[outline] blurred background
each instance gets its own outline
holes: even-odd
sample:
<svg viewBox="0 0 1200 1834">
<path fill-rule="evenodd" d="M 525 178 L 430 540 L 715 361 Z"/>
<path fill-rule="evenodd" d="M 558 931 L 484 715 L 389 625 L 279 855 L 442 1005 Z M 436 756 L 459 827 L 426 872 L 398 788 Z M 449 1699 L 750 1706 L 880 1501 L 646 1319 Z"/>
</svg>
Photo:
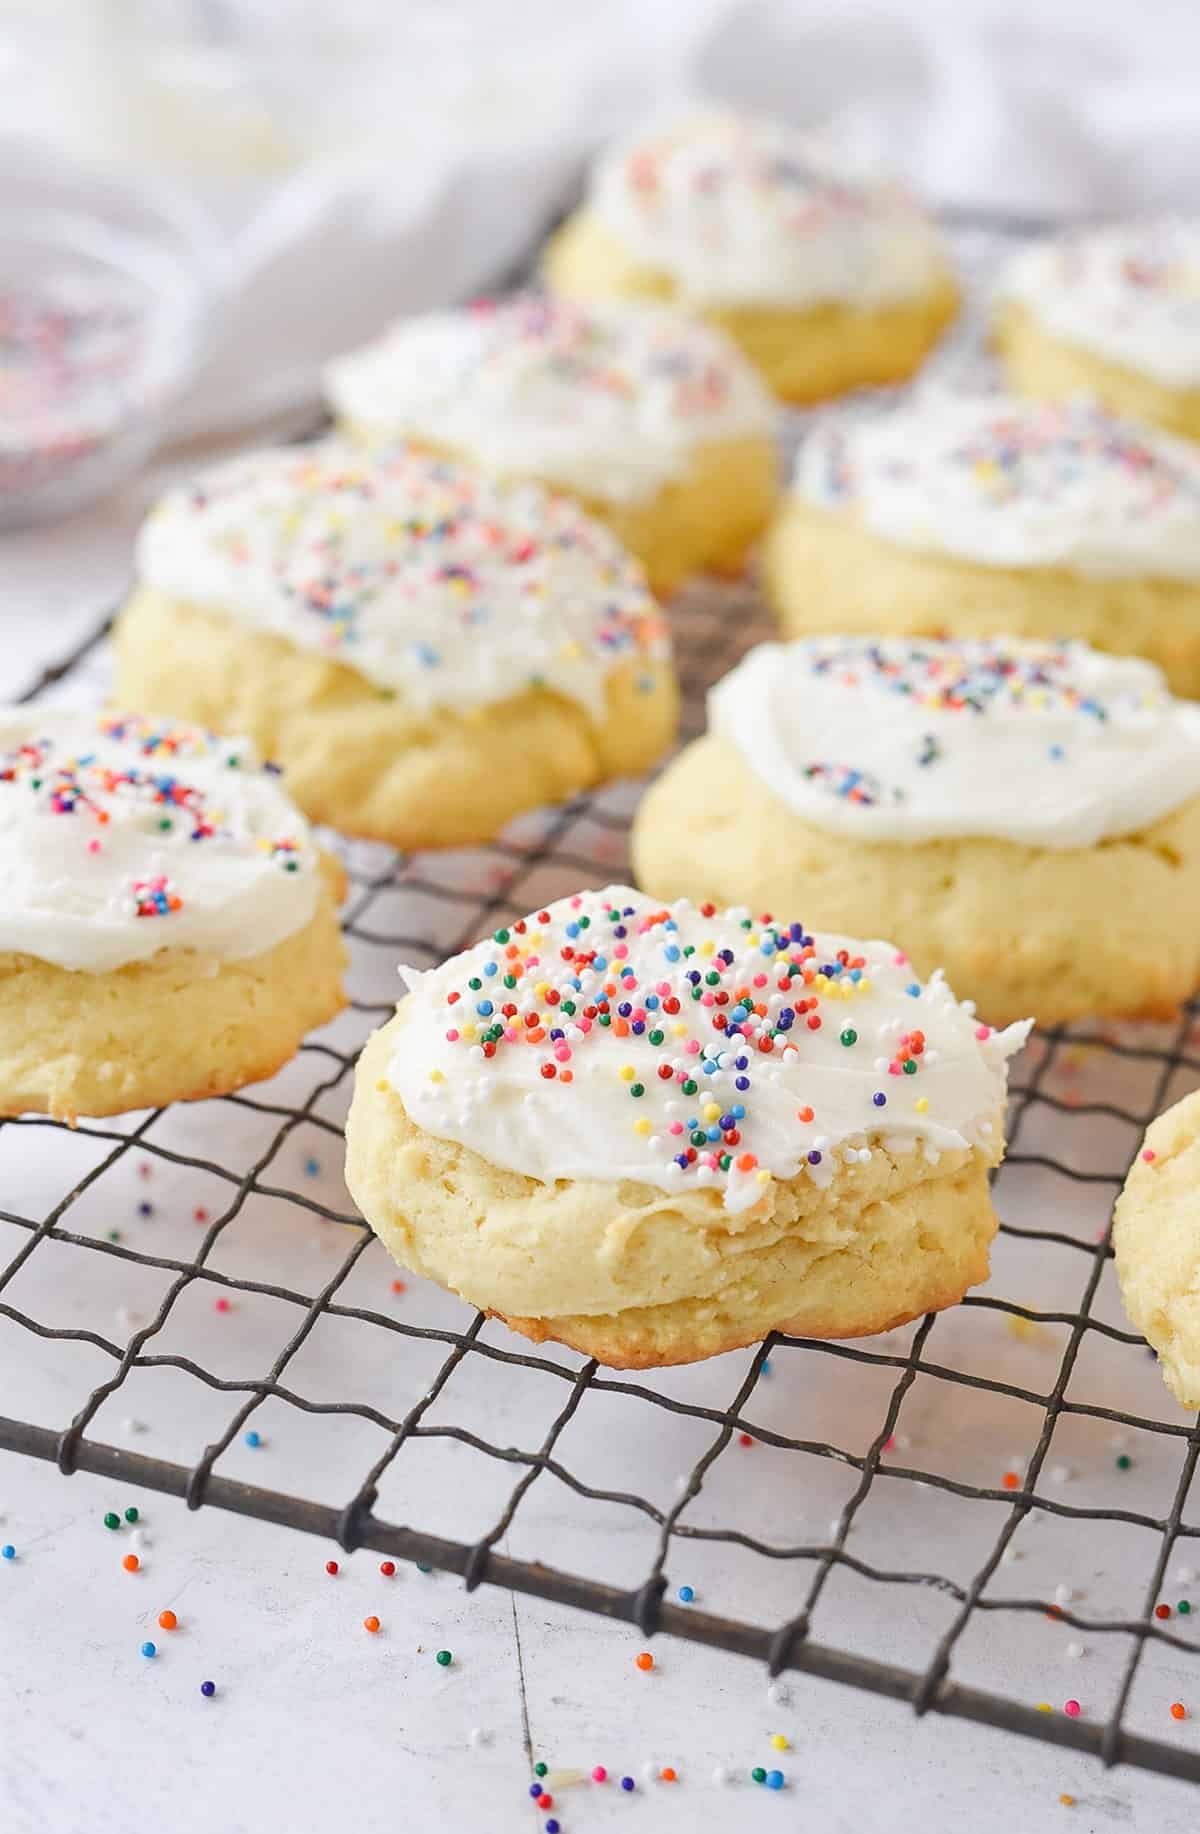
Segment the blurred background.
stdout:
<svg viewBox="0 0 1200 1834">
<path fill-rule="evenodd" d="M 939 204 L 1056 217 L 1191 208 L 1200 159 L 1200 13 L 1191 0 L 1153 0 L 1136 8 L 1072 0 L 466 0 L 79 0 L 0 0 L 0 69 L 6 101 L 0 164 L 0 290 L 30 271 L 30 205 L 71 215 L 95 257 L 97 224 L 124 234 L 140 280 L 171 296 L 152 383 L 170 403 L 168 438 L 262 434 L 314 409 L 319 361 L 376 330 L 388 315 L 469 294 L 519 259 L 577 186 L 584 158 L 599 142 L 674 101 L 700 93 L 754 103 L 803 123 L 828 121 Z"/>
</svg>

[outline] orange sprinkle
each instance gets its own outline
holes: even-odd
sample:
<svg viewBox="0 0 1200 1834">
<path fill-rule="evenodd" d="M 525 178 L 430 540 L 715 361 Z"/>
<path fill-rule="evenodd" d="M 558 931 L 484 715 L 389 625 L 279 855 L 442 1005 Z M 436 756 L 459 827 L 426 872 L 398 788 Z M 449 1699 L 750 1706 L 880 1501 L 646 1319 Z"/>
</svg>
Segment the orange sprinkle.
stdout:
<svg viewBox="0 0 1200 1834">
<path fill-rule="evenodd" d="M 662 1781 L 668 1783 L 677 1781 L 677 1772 L 673 1767 L 667 1766 L 662 1769 L 660 1775 Z"/>
<path fill-rule="evenodd" d="M 128 1572 L 133 1572 L 137 1571 L 140 1565 L 139 1557 L 135 1554 L 130 1553 L 123 1558 L 122 1564 L 124 1569 Z"/>
<path fill-rule="evenodd" d="M 1018 1473 L 1009 1471 L 1003 1474 L 1002 1484 L 1005 1489 L 1012 1490 L 1019 1488 L 1020 1484 L 1020 1477 Z"/>
<path fill-rule="evenodd" d="M 1186 1709 L 1183 1703 L 1177 1701 L 1172 1704 L 1170 1708 L 1170 1713 L 1173 1718 L 1177 1720 L 1183 1720 L 1186 1716 Z"/>
<path fill-rule="evenodd" d="M 757 1160 L 755 1155 L 748 1153 L 740 1154 L 735 1164 L 739 1171 L 747 1172 L 754 1169 L 757 1164 Z"/>
<path fill-rule="evenodd" d="M 650 1671 L 654 1666 L 654 1659 L 651 1653 L 645 1651 L 638 1654 L 635 1659 L 635 1664 L 638 1669 L 644 1672 Z"/>
<path fill-rule="evenodd" d="M 402 1294 L 406 1289 L 405 1282 L 401 1279 L 394 1279 L 391 1284 L 391 1289 L 394 1294 Z"/>
<path fill-rule="evenodd" d="M 376 1615 L 371 1615 L 363 1620 L 363 1626 L 369 1633 L 375 1633 L 379 1631 L 380 1627 L 380 1620 Z"/>
<path fill-rule="evenodd" d="M 171 1631 L 177 1628 L 178 1620 L 174 1610 L 166 1609 L 160 1613 L 157 1620 L 160 1628 L 164 1630 Z"/>
<path fill-rule="evenodd" d="M 1062 1793 L 1059 1797 L 1060 1804 L 1064 1806 L 1074 1806 L 1076 1800 L 1073 1795 L 1066 1793 Z"/>
</svg>

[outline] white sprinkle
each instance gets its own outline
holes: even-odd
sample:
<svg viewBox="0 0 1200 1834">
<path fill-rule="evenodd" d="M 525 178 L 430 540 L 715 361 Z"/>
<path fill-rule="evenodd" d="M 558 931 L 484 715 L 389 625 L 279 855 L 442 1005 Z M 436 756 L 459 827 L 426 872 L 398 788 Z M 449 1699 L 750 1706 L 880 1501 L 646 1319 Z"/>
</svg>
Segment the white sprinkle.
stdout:
<svg viewBox="0 0 1200 1834">
<path fill-rule="evenodd" d="M 1001 1557 L 1001 1563 L 1005 1565 L 1010 1565 L 1015 1563 L 1023 1557 L 1021 1551 L 1011 1546 L 1007 1546 L 1003 1551 Z"/>
<path fill-rule="evenodd" d="M 145 1531 L 140 1528 L 135 1528 L 130 1535 L 130 1543 L 133 1551 L 139 1553 L 143 1551 L 147 1544 Z"/>
<path fill-rule="evenodd" d="M 1065 1658 L 1070 1661 L 1077 1661 L 1082 1659 L 1086 1653 L 1085 1647 L 1080 1643 L 1072 1641 L 1067 1644 L 1065 1650 Z"/>
<path fill-rule="evenodd" d="M 718 1787 L 726 1787 L 732 1780 L 732 1774 L 726 1766 L 718 1764 L 712 1769 L 712 1783 Z"/>
<path fill-rule="evenodd" d="M 122 1430 L 129 1435 L 139 1434 L 147 1430 L 145 1423 L 138 1419 L 131 1416 L 125 1418 L 122 1422 Z"/>
<path fill-rule="evenodd" d="M 1054 1591 L 1054 1597 L 1057 1604 L 1061 1606 L 1065 1606 L 1071 1603 L 1075 1595 L 1071 1587 L 1064 1584 L 1058 1584 Z"/>
<path fill-rule="evenodd" d="M 836 1539 L 843 1527 L 841 1516 L 833 1519 L 830 1523 L 829 1528 L 829 1533 L 830 1537 Z"/>
<path fill-rule="evenodd" d="M 1175 1580 L 1181 1584 L 1189 1584 L 1193 1582 L 1196 1576 L 1194 1569 L 1188 1565 L 1181 1565 L 1175 1571 Z"/>
<path fill-rule="evenodd" d="M 791 1703 L 791 1695 L 787 1684 L 777 1680 L 772 1680 L 768 1685 L 766 1690 L 768 1703 L 773 1706 L 788 1707 Z"/>
<path fill-rule="evenodd" d="M 479 1748 L 490 1744 L 493 1736 L 490 1730 L 477 1726 L 471 1729 L 469 1735 L 469 1743 L 474 1748 Z"/>
<path fill-rule="evenodd" d="M 1049 1474 L 1051 1481 L 1060 1485 L 1070 1481 L 1072 1473 L 1070 1468 L 1062 1464 L 1051 1467 Z"/>
<path fill-rule="evenodd" d="M 641 1767 L 641 1774 L 646 1782 L 654 1782 L 658 1780 L 661 1767 L 655 1760 L 645 1760 Z"/>
<path fill-rule="evenodd" d="M 913 1442 L 910 1436 L 904 1433 L 896 1433 L 894 1437 L 895 1448 L 901 1450 L 907 1450 L 911 1449 Z"/>
<path fill-rule="evenodd" d="M 1123 1432 L 1118 1432 L 1110 1436 L 1109 1445 L 1111 1449 L 1118 1452 L 1125 1449 L 1128 1443 L 1128 1435 Z"/>
</svg>

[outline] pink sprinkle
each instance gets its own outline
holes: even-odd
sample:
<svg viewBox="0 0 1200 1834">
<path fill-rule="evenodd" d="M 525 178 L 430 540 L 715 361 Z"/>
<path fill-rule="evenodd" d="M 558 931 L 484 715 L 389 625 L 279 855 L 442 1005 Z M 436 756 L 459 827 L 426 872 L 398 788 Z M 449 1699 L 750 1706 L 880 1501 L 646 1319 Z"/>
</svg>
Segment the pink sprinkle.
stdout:
<svg viewBox="0 0 1200 1834">
<path fill-rule="evenodd" d="M 701 1047 L 699 1040 L 693 1039 L 687 1042 L 686 1049 L 689 1054 L 699 1054 Z"/>
<path fill-rule="evenodd" d="M 459 1041 L 460 1035 L 458 1029 L 451 1029 L 446 1032 L 445 1036 L 447 1041 L 453 1043 Z"/>
<path fill-rule="evenodd" d="M 87 851 L 91 854 L 98 854 L 101 850 L 101 843 L 97 838 L 91 838 L 87 844 Z"/>
<path fill-rule="evenodd" d="M 613 958 L 619 960 L 623 960 L 627 958 L 628 954 L 628 945 L 621 943 L 615 946 L 612 951 Z"/>
<path fill-rule="evenodd" d="M 583 1015 L 577 1017 L 575 1022 L 580 1030 L 586 1035 L 592 1028 L 593 1020 Z"/>
<path fill-rule="evenodd" d="M 905 953 L 901 952 L 895 955 L 894 959 L 895 965 L 906 965 L 909 959 Z"/>
<path fill-rule="evenodd" d="M 214 1309 L 220 1313 L 227 1313 L 230 1309 L 230 1303 L 227 1298 L 221 1297 L 216 1300 Z"/>
<path fill-rule="evenodd" d="M 882 1447 L 882 1452 L 892 1452 L 895 1448 L 895 1439 L 894 1435 L 890 1435 Z"/>
<path fill-rule="evenodd" d="M 990 1037 L 991 1033 L 991 1028 L 986 1025 L 979 1025 L 975 1031 L 975 1036 L 977 1040 L 983 1041 Z"/>
<path fill-rule="evenodd" d="M 670 995 L 671 990 L 670 983 L 666 981 L 662 981 L 656 984 L 655 991 L 659 996 L 666 997 Z"/>
<path fill-rule="evenodd" d="M 1078 1717 L 1081 1712 L 1081 1706 L 1077 1699 L 1072 1698 L 1067 1700 L 1064 1704 L 1064 1711 L 1067 1716 L 1072 1717 Z"/>
<path fill-rule="evenodd" d="M 1143 1149 L 1141 1156 L 1143 1160 L 1148 1163 L 1153 1162 L 1157 1156 L 1152 1149 Z"/>
<path fill-rule="evenodd" d="M 711 1007 L 715 1005 L 715 994 L 710 990 L 703 994 L 700 1003 L 706 1007 Z"/>
<path fill-rule="evenodd" d="M 684 1130 L 682 1121 L 674 1120 L 669 1125 L 669 1131 L 672 1135 L 677 1136 L 683 1133 Z"/>
<path fill-rule="evenodd" d="M 570 901 L 572 910 L 579 908 L 582 903 L 582 897 L 579 895 L 575 895 Z"/>
<path fill-rule="evenodd" d="M 504 1036 L 505 1041 L 510 1043 L 517 1042 L 519 1037 L 518 1031 L 515 1027 L 509 1026 L 505 1028 Z"/>
<path fill-rule="evenodd" d="M 894 1060 L 889 1065 L 889 1074 L 893 1076 L 899 1076 L 901 1072 L 900 1064 Z"/>
<path fill-rule="evenodd" d="M 765 987 L 768 983 L 768 976 L 764 973 L 758 973 L 753 978 L 753 986 L 760 988 Z"/>
<path fill-rule="evenodd" d="M 554 1056 L 559 1063 L 570 1061 L 571 1053 L 569 1047 L 565 1042 L 559 1042 L 555 1047 Z"/>
<path fill-rule="evenodd" d="M 597 1765 L 592 1770 L 591 1774 L 592 1780 L 598 1783 L 604 1782 L 607 1778 L 607 1769 L 602 1765 Z"/>
</svg>

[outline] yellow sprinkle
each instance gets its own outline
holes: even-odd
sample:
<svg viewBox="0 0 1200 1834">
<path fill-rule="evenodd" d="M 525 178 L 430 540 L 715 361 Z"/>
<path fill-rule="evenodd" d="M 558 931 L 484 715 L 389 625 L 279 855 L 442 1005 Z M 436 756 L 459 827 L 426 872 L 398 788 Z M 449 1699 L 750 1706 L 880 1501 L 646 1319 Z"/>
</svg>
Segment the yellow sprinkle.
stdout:
<svg viewBox="0 0 1200 1834">
<path fill-rule="evenodd" d="M 766 1185 L 772 1182 L 773 1175 L 767 1170 L 761 1168 L 756 1175 L 756 1182 L 761 1185 Z"/>
<path fill-rule="evenodd" d="M 864 994 L 872 990 L 872 984 L 869 978 L 865 977 L 857 983 L 859 993 Z"/>
<path fill-rule="evenodd" d="M 702 956 L 712 956 L 715 952 L 715 941 L 708 939 L 700 943 L 699 952 Z"/>
<path fill-rule="evenodd" d="M 1050 1703 L 1045 1701 L 1037 1703 L 1037 1709 L 1039 1712 L 1050 1713 L 1054 1710 Z"/>
<path fill-rule="evenodd" d="M 620 1068 L 619 1073 L 620 1078 L 627 1082 L 633 1082 L 635 1075 L 635 1071 L 632 1065 L 625 1065 Z"/>
<path fill-rule="evenodd" d="M 1060 1804 L 1064 1806 L 1075 1806 L 1075 1799 L 1073 1795 L 1066 1793 L 1062 1793 L 1059 1797 Z"/>
<path fill-rule="evenodd" d="M 646 1118 L 642 1118 L 634 1123 L 634 1133 L 640 1136 L 646 1136 L 650 1134 L 652 1130 L 652 1123 Z"/>
<path fill-rule="evenodd" d="M 747 944 L 750 946 L 757 946 L 761 940 L 760 934 L 756 932 L 747 935 Z"/>
<path fill-rule="evenodd" d="M 445 1080 L 444 1075 L 439 1069 L 434 1069 L 429 1072 L 429 1079 L 432 1083 L 439 1084 Z"/>
<path fill-rule="evenodd" d="M 927 1112 L 929 1107 L 928 1098 L 922 1096 L 916 1100 L 914 1105 L 917 1112 L 923 1114 Z"/>
<path fill-rule="evenodd" d="M 672 1025 L 672 1033 L 676 1036 L 685 1036 L 687 1032 L 687 1025 L 681 1022 L 677 1022 Z"/>
<path fill-rule="evenodd" d="M 789 1742 L 785 1736 L 781 1734 L 776 1734 L 771 1737 L 770 1743 L 775 1750 L 782 1751 L 789 1749 Z"/>
<path fill-rule="evenodd" d="M 829 981 L 828 977 L 821 973 L 815 975 L 812 986 L 819 991 L 825 990 L 829 985 Z"/>
<path fill-rule="evenodd" d="M 707 1121 L 714 1121 L 719 1118 L 721 1111 L 719 1104 L 710 1101 L 705 1104 L 702 1109 L 702 1116 Z"/>
<path fill-rule="evenodd" d="M 544 998 L 546 993 L 550 987 L 550 983 L 545 980 L 541 980 L 535 986 L 535 992 L 539 998 Z"/>
<path fill-rule="evenodd" d="M 1036 1343 L 1041 1341 L 1042 1333 L 1037 1321 L 1013 1313 L 1006 1318 L 1006 1328 L 1009 1334 L 1019 1341 L 1024 1342 Z"/>
<path fill-rule="evenodd" d="M 578 659 L 583 653 L 582 645 L 577 641 L 573 640 L 567 642 L 562 646 L 560 654 L 564 659 L 571 660 Z"/>
<path fill-rule="evenodd" d="M 461 1036 L 465 1041 L 470 1042 L 476 1038 L 478 1029 L 473 1023 L 469 1023 L 462 1026 L 461 1031 Z"/>
<path fill-rule="evenodd" d="M 384 1077 L 377 1080 L 375 1087 L 377 1092 L 382 1093 L 386 1093 L 388 1089 L 388 1082 Z"/>
</svg>

